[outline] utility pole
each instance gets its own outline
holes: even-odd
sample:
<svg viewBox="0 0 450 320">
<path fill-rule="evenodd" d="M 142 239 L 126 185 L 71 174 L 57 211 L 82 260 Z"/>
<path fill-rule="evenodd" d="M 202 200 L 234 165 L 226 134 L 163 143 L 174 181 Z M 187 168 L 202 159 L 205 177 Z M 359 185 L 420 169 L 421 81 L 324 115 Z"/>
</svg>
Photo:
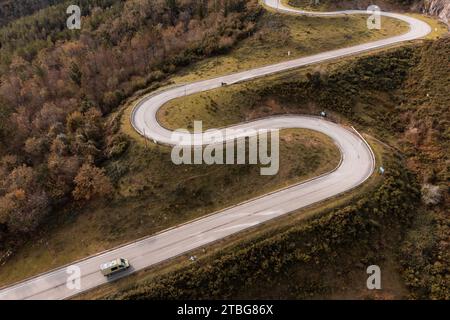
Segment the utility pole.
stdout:
<svg viewBox="0 0 450 320">
<path fill-rule="evenodd" d="M 147 138 L 145 132 L 145 128 L 144 126 L 143 131 L 145 143 L 145 149 L 147 150 L 148 149 L 148 145 Z"/>
<path fill-rule="evenodd" d="M 184 110 L 186 107 L 185 103 L 186 103 L 187 90 L 186 86 L 187 88 L 187 84 L 185 84 L 184 87 L 184 91 L 183 106 Z"/>
</svg>

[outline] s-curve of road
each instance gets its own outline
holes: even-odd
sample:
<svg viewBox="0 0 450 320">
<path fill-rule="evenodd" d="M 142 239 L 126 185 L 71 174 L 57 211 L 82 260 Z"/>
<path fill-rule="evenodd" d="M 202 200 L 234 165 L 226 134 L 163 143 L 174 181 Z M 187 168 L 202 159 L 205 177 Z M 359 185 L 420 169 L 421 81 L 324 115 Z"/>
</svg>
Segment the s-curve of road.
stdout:
<svg viewBox="0 0 450 320">
<path fill-rule="evenodd" d="M 340 165 L 336 170 L 311 180 L 257 198 L 173 228 L 155 235 L 88 257 L 70 264 L 79 268 L 80 274 L 80 287 L 67 285 L 69 277 L 67 265 L 18 283 L 0 290 L 0 299 L 64 299 L 109 282 L 99 271 L 100 264 L 121 257 L 128 258 L 132 267 L 124 273 L 118 274 L 109 281 L 125 276 L 228 236 L 304 207 L 340 194 L 360 185 L 370 177 L 374 170 L 375 163 L 372 151 L 362 137 L 356 132 L 317 117 L 297 116 L 288 115 L 271 117 L 233 126 L 234 129 L 269 129 L 302 128 L 314 130 L 325 134 L 332 138 L 341 151 L 342 160 Z M 409 24 L 410 30 L 405 34 L 369 43 L 322 53 L 311 56 L 202 81 L 168 89 L 151 95 L 142 100 L 136 105 L 131 120 L 134 128 L 149 139 L 166 144 L 172 144 L 171 137 L 172 132 L 159 124 L 156 115 L 158 109 L 165 103 L 175 98 L 220 87 L 224 83 L 231 84 L 295 68 L 359 53 L 426 36 L 431 30 L 429 25 L 417 19 L 399 14 L 382 12 L 381 15 L 402 20 Z M 264 0 L 266 6 L 285 12 L 295 14 L 322 16 L 353 14 L 368 14 L 364 11 L 307 12 L 287 7 L 275 0 Z M 203 142 L 208 143 L 208 135 Z"/>
</svg>

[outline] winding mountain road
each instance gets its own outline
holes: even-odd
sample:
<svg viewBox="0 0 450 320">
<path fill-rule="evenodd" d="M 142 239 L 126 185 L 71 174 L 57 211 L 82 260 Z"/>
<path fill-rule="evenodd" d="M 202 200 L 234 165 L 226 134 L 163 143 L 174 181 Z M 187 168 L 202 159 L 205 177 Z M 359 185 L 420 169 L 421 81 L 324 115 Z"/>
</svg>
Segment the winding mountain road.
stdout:
<svg viewBox="0 0 450 320">
<path fill-rule="evenodd" d="M 311 180 L 260 197 L 160 233 L 84 259 L 73 263 L 81 271 L 80 288 L 68 288 L 67 283 L 69 275 L 65 266 L 37 276 L 0 290 L 0 299 L 64 299 L 109 282 L 99 271 L 100 264 L 120 257 L 128 258 L 132 266 L 129 270 L 110 279 L 114 280 L 187 252 L 293 211 L 340 194 L 360 185 L 370 177 L 375 167 L 374 156 L 369 146 L 358 133 L 317 117 L 297 116 L 275 116 L 233 126 L 232 129 L 267 129 L 304 128 L 321 132 L 332 138 L 341 151 L 342 159 L 340 166 L 334 171 Z M 381 15 L 401 20 L 409 24 L 410 30 L 405 34 L 381 40 L 280 63 L 172 88 L 151 95 L 138 102 L 132 114 L 132 124 L 136 130 L 150 139 L 165 144 L 172 144 L 171 137 L 172 132 L 158 124 L 156 113 L 163 104 L 175 98 L 220 87 L 223 82 L 231 84 L 295 68 L 389 46 L 398 43 L 424 37 L 432 31 L 429 25 L 417 19 L 399 14 L 382 12 Z M 266 5 L 286 13 L 320 16 L 355 14 L 368 14 L 364 11 L 307 12 L 287 7 L 275 0 L 264 0 Z M 203 143 L 209 142 L 207 136 Z"/>
</svg>

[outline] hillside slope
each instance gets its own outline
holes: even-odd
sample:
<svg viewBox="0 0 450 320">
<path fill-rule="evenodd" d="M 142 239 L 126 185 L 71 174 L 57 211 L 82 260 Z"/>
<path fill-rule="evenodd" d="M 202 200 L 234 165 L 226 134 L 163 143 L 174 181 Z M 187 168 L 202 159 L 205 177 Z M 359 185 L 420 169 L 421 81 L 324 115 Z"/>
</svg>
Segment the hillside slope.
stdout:
<svg viewBox="0 0 450 320">
<path fill-rule="evenodd" d="M 247 88 L 232 94 L 246 102 L 253 101 L 247 111 L 259 114 L 258 109 L 279 112 L 280 108 L 267 108 L 276 105 L 283 106 L 283 112 L 298 113 L 315 113 L 325 108 L 335 120 L 348 121 L 390 144 L 384 146 L 391 151 L 383 155 L 383 166 L 388 170 L 379 188 L 364 195 L 362 199 L 305 224 L 291 222 L 288 229 L 276 229 L 211 257 L 207 256 L 193 266 L 188 265 L 155 275 L 149 274 L 135 283 L 114 286 L 114 294 L 106 293 L 110 298 L 136 299 L 191 298 L 382 298 L 450 299 L 449 216 L 449 176 L 448 167 L 450 151 L 449 141 L 450 103 L 448 93 L 450 75 L 446 66 L 450 65 L 450 36 L 418 45 L 399 48 L 354 59 L 350 62 L 317 68 L 314 73 L 297 71 L 254 82 L 251 90 Z M 375 263 L 382 267 L 384 291 L 370 293 L 365 287 L 365 266 Z M 234 112 L 232 108 L 223 112 Z"/>
</svg>

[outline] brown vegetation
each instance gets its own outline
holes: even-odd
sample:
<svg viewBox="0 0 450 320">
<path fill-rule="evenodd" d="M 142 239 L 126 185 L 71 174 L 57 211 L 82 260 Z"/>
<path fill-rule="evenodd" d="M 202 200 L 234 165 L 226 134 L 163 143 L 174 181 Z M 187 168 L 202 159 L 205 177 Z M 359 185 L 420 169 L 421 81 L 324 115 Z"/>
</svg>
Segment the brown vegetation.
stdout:
<svg viewBox="0 0 450 320">
<path fill-rule="evenodd" d="M 72 31 L 66 28 L 65 3 L 50 5 L 54 2 L 40 1 L 33 7 L 16 12 L 1 12 L 14 18 L 23 16 L 0 28 L 0 181 L 0 237 L 4 248 L 16 243 L 43 223 L 53 209 L 74 200 L 88 201 L 109 194 L 112 187 L 101 166 L 104 161 L 120 156 L 128 146 L 127 138 L 119 133 L 114 121 L 106 121 L 108 114 L 136 90 L 147 87 L 157 87 L 161 81 L 176 70 L 198 59 L 226 51 L 241 39 L 252 33 L 260 10 L 256 1 L 234 0 L 219 1 L 207 0 L 160 0 L 156 1 L 82 0 L 79 5 L 83 8 L 82 30 Z M 1 2 L 1 6 L 11 8 L 7 2 Z M 25 15 L 44 7 L 29 17 Z"/>
</svg>

